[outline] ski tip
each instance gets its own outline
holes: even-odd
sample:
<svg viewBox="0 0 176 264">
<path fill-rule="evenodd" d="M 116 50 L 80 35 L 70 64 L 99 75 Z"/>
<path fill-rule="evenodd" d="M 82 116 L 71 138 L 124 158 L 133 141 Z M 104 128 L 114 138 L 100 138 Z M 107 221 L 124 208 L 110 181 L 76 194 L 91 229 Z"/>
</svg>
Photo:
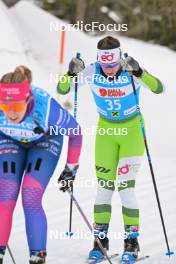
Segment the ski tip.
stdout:
<svg viewBox="0 0 176 264">
<path fill-rule="evenodd" d="M 69 231 L 65 233 L 67 234 L 66 235 L 71 238 L 72 237 L 74 233 Z"/>
<path fill-rule="evenodd" d="M 166 254 L 166 256 L 170 257 L 175 254 L 174 253 L 173 251 L 168 251 Z"/>
</svg>

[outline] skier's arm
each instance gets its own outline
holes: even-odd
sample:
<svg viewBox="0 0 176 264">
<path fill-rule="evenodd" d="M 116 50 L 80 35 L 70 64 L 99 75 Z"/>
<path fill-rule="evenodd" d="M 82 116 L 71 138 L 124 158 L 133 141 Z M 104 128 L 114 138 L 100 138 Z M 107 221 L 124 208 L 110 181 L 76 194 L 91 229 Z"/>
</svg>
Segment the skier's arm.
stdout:
<svg viewBox="0 0 176 264">
<path fill-rule="evenodd" d="M 57 89 L 58 93 L 63 94 L 61 95 L 67 94 L 70 90 L 71 84 L 73 83 L 74 77 L 76 77 L 77 74 L 82 71 L 85 67 L 84 61 L 80 58 L 75 57 L 74 59 L 73 57 L 69 64 L 68 71 L 63 77 L 62 75 L 57 86 Z"/>
<path fill-rule="evenodd" d="M 74 118 L 63 108 L 61 106 L 54 98 L 51 98 L 50 107 L 50 113 L 48 119 L 48 126 L 50 130 L 50 135 L 52 131 L 53 132 L 58 133 L 65 135 L 69 137 L 68 151 L 67 158 L 67 162 L 68 164 L 72 164 L 74 165 L 78 163 L 82 145 L 82 139 L 81 130 L 80 126 Z"/>
<path fill-rule="evenodd" d="M 122 60 L 122 68 L 127 71 L 131 73 L 134 77 L 134 79 L 137 78 L 139 78 L 138 79 L 142 85 L 143 86 L 148 88 L 153 92 L 157 94 L 161 93 L 164 91 L 164 87 L 161 81 L 157 78 L 148 73 L 146 70 L 141 68 L 139 64 L 133 57 L 129 56 Z"/>
<path fill-rule="evenodd" d="M 164 90 L 164 86 L 160 80 L 156 77 L 152 76 L 152 75 L 145 71 L 144 71 L 141 77 L 139 77 L 140 80 L 143 86 L 147 86 L 151 91 L 157 94 L 159 94 L 163 92 Z"/>
<path fill-rule="evenodd" d="M 83 86 L 88 83 L 89 79 L 90 81 L 93 73 L 94 65 L 95 64 L 89 65 L 86 67 L 85 68 L 84 64 L 80 65 L 80 63 L 83 63 L 80 59 L 73 58 L 75 59 L 72 59 L 69 65 L 69 69 L 67 73 L 63 76 L 60 77 L 57 87 L 57 92 L 60 94 L 64 95 L 70 92 L 70 90 L 73 90 L 75 86 L 76 81 L 79 89 L 82 85 Z M 76 62 L 73 60 L 76 59 Z M 77 64 L 78 62 L 78 66 Z"/>
</svg>

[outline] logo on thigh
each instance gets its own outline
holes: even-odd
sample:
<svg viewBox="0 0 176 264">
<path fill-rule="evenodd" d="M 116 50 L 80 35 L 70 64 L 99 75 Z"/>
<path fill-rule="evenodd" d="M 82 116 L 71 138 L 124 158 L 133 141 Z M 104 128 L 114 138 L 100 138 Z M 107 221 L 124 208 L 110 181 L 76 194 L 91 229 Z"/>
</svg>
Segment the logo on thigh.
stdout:
<svg viewBox="0 0 176 264">
<path fill-rule="evenodd" d="M 118 175 L 125 175 L 129 173 L 129 172 L 136 173 L 139 171 L 140 165 L 141 164 L 125 164 L 125 165 L 118 168 Z"/>
<path fill-rule="evenodd" d="M 96 165 L 96 170 L 102 173 L 107 173 L 111 171 L 112 170 L 99 166 Z"/>
</svg>

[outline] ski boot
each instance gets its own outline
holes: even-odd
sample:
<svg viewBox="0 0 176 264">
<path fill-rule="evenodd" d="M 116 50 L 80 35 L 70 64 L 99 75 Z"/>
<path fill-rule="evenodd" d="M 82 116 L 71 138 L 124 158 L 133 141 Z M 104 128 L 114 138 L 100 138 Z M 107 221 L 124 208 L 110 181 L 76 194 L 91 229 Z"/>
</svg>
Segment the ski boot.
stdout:
<svg viewBox="0 0 176 264">
<path fill-rule="evenodd" d="M 138 253 L 140 250 L 139 244 L 138 241 L 139 232 L 138 231 L 138 226 L 126 226 L 125 225 L 126 237 L 124 240 L 124 253 L 122 255 L 122 263 L 125 264 L 134 264 L 138 257 Z"/>
<path fill-rule="evenodd" d="M 100 248 L 96 240 L 96 238 L 100 238 L 99 239 L 104 249 L 107 251 L 109 250 L 109 240 L 107 236 L 109 225 L 107 224 L 95 224 L 94 227 L 94 237 L 95 235 L 94 245 L 93 249 L 90 251 L 89 256 L 89 260 L 100 260 L 104 258 L 104 254 Z"/>
<path fill-rule="evenodd" d="M 29 264 L 37 264 L 35 263 L 42 264 L 46 264 L 46 253 L 47 252 L 43 251 L 38 252 L 40 251 L 35 252 L 37 251 L 32 251 L 31 254 L 29 262 Z"/>
</svg>

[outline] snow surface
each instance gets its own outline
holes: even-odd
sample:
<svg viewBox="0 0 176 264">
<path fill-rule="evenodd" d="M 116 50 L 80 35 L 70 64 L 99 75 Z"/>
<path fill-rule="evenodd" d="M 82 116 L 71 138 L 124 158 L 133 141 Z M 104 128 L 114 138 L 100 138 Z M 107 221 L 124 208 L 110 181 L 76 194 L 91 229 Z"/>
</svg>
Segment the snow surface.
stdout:
<svg viewBox="0 0 176 264">
<path fill-rule="evenodd" d="M 145 89 L 141 91 L 141 107 L 146 119 L 148 140 L 155 172 L 171 249 L 176 250 L 176 193 L 175 166 L 176 160 L 175 151 L 176 147 L 175 138 L 176 133 L 175 114 L 176 89 L 175 84 L 176 53 L 167 48 L 119 36 L 123 49 L 138 60 L 142 66 L 162 80 L 167 88 L 164 95 L 155 95 Z M 50 22 L 64 25 L 66 23 L 43 11 L 28 1 L 20 1 L 16 6 L 9 10 L 0 1 L 0 30 L 1 34 L 0 49 L 0 75 L 12 70 L 19 64 L 25 64 L 33 70 L 34 76 L 34 83 L 47 90 L 57 97 L 55 90 L 57 82 L 51 81 L 51 73 L 54 76 L 60 72 L 59 61 L 60 31 L 50 31 Z M 92 246 L 92 239 L 85 224 L 76 209 L 74 207 L 73 222 L 74 237 L 70 239 L 65 236 L 65 232 L 68 231 L 69 205 L 69 196 L 58 191 L 57 184 L 57 178 L 65 164 L 67 140 L 66 140 L 63 153 L 50 185 L 47 190 L 43 202 L 48 218 L 48 264 L 60 264 L 71 263 L 83 264 Z M 138 178 L 136 191 L 141 211 L 141 232 L 140 241 L 142 253 L 152 257 L 144 263 L 160 264 L 167 263 L 176 263 L 175 257 L 169 258 L 165 257 L 166 249 L 148 164 L 146 157 Z M 80 164 L 80 168 L 76 183 L 75 194 L 90 221 L 93 222 L 93 208 L 96 192 L 96 186 L 85 187 L 84 181 L 95 181 L 94 160 L 94 136 L 86 136 L 84 142 Z M 87 64 L 96 60 L 96 44 L 99 38 L 95 37 L 88 37 L 83 32 L 67 32 L 65 62 L 63 72 L 67 69 L 67 65 L 71 57 L 75 56 L 77 51 L 81 52 L 83 58 Z M 28 251 L 25 233 L 25 227 L 20 195 L 15 212 L 12 233 L 9 243 L 18 264 L 28 263 Z M 79 105 L 78 118 L 83 127 L 95 126 L 98 118 L 95 105 L 88 87 L 83 87 L 79 92 Z M 117 236 L 123 232 L 120 200 L 116 191 L 113 200 L 113 215 L 109 232 Z M 111 250 L 121 252 L 123 247 L 123 241 L 112 236 L 110 244 Z M 12 264 L 11 259 L 7 253 L 5 263 Z M 78 180 L 84 185 L 78 187 Z M 65 98 L 58 97 L 63 102 Z"/>
</svg>

